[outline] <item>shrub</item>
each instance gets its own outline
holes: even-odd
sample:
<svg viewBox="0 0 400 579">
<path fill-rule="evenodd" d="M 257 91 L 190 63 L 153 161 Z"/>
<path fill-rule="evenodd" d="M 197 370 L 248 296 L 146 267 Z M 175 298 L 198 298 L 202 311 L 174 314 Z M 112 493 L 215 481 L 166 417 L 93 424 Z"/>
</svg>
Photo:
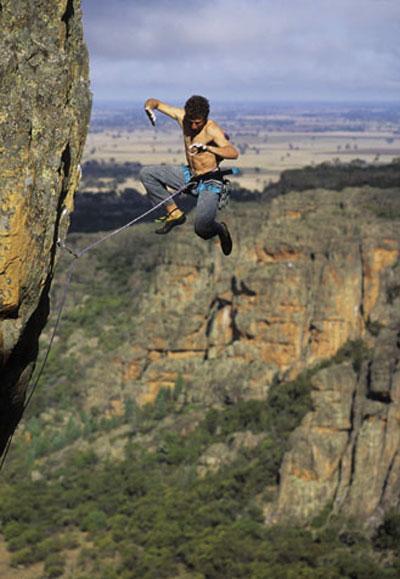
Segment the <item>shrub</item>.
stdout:
<svg viewBox="0 0 400 579">
<path fill-rule="evenodd" d="M 400 555 L 400 513 L 393 511 L 389 511 L 385 516 L 383 523 L 378 528 L 374 538 L 374 544 L 381 549 L 394 549 L 398 550 Z"/>
<path fill-rule="evenodd" d="M 44 569 L 45 577 L 51 579 L 49 578 L 54 578 L 62 576 L 64 572 L 65 568 L 65 560 L 59 553 L 49 554 L 46 559 L 44 565 Z"/>
<path fill-rule="evenodd" d="M 81 529 L 84 531 L 89 531 L 93 532 L 105 528 L 107 524 L 107 517 L 103 511 L 96 510 L 89 513 L 83 520 L 81 524 Z"/>
</svg>

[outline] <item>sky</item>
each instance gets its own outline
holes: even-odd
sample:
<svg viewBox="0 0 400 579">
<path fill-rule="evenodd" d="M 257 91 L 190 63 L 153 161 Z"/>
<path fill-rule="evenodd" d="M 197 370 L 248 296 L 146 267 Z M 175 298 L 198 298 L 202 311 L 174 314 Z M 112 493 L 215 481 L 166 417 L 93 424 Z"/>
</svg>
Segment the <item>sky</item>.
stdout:
<svg viewBox="0 0 400 579">
<path fill-rule="evenodd" d="M 92 87 L 95 103 L 106 100 L 138 102 L 151 96 L 172 103 L 182 104 L 191 94 L 200 94 L 217 101 L 261 101 L 268 102 L 289 101 L 396 101 L 400 94 L 400 0 L 81 0 L 86 41 L 89 49 Z"/>
</svg>

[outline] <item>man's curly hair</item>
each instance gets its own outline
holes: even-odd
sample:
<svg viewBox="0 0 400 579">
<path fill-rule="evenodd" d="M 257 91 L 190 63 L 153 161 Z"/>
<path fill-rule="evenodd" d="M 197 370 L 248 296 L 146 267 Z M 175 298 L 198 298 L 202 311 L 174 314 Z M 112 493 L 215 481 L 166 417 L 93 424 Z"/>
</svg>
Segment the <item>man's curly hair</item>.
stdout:
<svg viewBox="0 0 400 579">
<path fill-rule="evenodd" d="M 184 107 L 185 111 L 185 117 L 194 119 L 197 118 L 202 118 L 207 119 L 209 114 L 210 107 L 209 106 L 209 101 L 205 97 L 197 95 L 192 95 L 186 102 Z"/>
</svg>

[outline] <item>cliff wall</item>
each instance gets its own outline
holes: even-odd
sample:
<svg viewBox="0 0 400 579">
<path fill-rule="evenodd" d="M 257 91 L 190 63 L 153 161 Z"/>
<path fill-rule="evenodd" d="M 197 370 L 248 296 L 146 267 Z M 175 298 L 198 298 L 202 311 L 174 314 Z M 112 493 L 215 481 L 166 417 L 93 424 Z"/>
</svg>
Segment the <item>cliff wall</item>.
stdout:
<svg viewBox="0 0 400 579">
<path fill-rule="evenodd" d="M 0 0 L 0 68 L 0 298 L 0 452 L 20 417 L 25 395 L 35 362 L 39 335 L 46 321 L 48 312 L 48 294 L 53 272 L 57 239 L 65 235 L 68 224 L 68 213 L 73 207 L 73 196 L 79 180 L 79 163 L 88 125 L 90 110 L 90 95 L 88 81 L 88 57 L 83 41 L 79 0 Z"/>
<path fill-rule="evenodd" d="M 113 361 L 113 374 L 117 376 L 114 389 L 106 394 L 118 398 L 118 391 L 132 391 L 141 405 L 155 400 L 161 389 L 173 388 L 180 378 L 186 385 L 186 403 L 210 406 L 231 404 L 243 399 L 266 398 L 271 384 L 293 379 L 313 367 L 312 389 L 313 409 L 292 436 L 291 447 L 282 464 L 277 500 L 265 509 L 267 521 L 289 519 L 310 520 L 325 508 L 376 523 L 385 509 L 398 503 L 400 494 L 399 379 L 400 337 L 399 191 L 365 187 L 336 191 L 318 190 L 289 194 L 275 199 L 269 204 L 240 206 L 240 216 L 228 215 L 236 245 L 230 258 L 223 257 L 218 244 L 201 242 L 182 228 L 160 248 L 152 280 L 132 321 L 134 336 Z M 356 343 L 362 352 L 354 362 L 335 360 L 336 355 L 349 343 Z M 135 263 L 131 279 L 132 287 L 140 274 Z"/>
</svg>

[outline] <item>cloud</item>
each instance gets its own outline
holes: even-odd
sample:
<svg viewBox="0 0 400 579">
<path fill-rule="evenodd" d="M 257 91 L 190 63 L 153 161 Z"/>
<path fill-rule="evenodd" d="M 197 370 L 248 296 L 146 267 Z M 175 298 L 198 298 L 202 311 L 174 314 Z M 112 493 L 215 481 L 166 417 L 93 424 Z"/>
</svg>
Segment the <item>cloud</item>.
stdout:
<svg viewBox="0 0 400 579">
<path fill-rule="evenodd" d="M 268 91 L 275 98 L 291 97 L 296 89 L 300 95 L 341 96 L 363 95 L 393 97 L 400 87 L 398 35 L 400 20 L 400 6 L 397 0 L 261 0 L 205 0 L 201 2 L 177 0 L 82 0 L 87 40 L 91 56 L 93 83 L 99 93 L 106 94 L 110 80 L 124 93 L 127 89 L 139 93 L 162 89 L 172 95 L 180 91 L 192 94 L 191 86 L 204 86 L 205 91 L 227 99 L 231 93 L 246 97 L 250 91 L 257 99 Z"/>
</svg>

